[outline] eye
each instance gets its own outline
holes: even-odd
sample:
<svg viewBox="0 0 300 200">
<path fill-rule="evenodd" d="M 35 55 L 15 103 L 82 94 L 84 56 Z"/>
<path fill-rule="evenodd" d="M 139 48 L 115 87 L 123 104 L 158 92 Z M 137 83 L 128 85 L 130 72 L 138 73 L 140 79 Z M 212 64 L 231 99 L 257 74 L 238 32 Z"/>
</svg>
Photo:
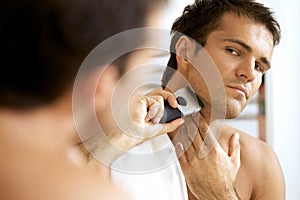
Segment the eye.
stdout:
<svg viewBox="0 0 300 200">
<path fill-rule="evenodd" d="M 265 72 L 264 67 L 260 65 L 257 63 L 255 63 L 255 69 L 260 72 L 264 73 Z"/>
<path fill-rule="evenodd" d="M 240 55 L 239 52 L 231 48 L 228 48 L 226 49 L 227 51 L 228 52 L 232 55 L 236 56 Z"/>
</svg>

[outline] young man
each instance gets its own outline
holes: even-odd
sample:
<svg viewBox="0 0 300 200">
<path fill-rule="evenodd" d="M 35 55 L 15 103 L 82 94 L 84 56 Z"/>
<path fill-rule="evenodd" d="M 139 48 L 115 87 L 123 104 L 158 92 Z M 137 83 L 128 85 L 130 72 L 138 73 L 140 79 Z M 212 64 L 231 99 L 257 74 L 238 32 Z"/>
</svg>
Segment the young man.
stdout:
<svg viewBox="0 0 300 200">
<path fill-rule="evenodd" d="M 173 25 L 172 30 L 171 56 L 162 80 L 164 88 L 174 91 L 183 86 L 179 84 L 177 74 L 181 74 L 187 81 L 203 105 L 195 138 L 189 138 L 173 139 L 189 191 L 189 199 L 252 199 L 263 200 L 276 199 L 280 200 L 285 199 L 285 189 L 284 180 L 280 165 L 273 151 L 263 142 L 250 136 L 243 132 L 234 128 L 223 124 L 220 119 L 236 118 L 249 102 L 260 86 L 263 74 L 269 70 L 274 46 L 278 44 L 280 39 L 280 28 L 271 11 L 262 5 L 251 0 L 196 0 L 194 4 L 186 7 L 182 16 L 177 19 Z M 194 140 L 190 146 L 185 145 L 186 140 Z M 173 138 L 180 133 L 174 132 L 169 135 Z M 186 130 L 191 125 L 185 125 Z M 209 73 L 214 70 L 218 73 Z M 218 140 L 215 144 L 214 137 Z"/>
<path fill-rule="evenodd" d="M 2 64 L 0 76 L 0 150 L 1 164 L 0 168 L 1 186 L 0 193 L 1 199 L 119 199 L 129 199 L 123 191 L 111 183 L 104 167 L 99 162 L 86 162 L 86 157 L 82 153 L 76 127 L 73 116 L 72 101 L 72 96 L 74 80 L 83 60 L 94 47 L 111 36 L 128 29 L 144 26 L 152 13 L 164 1 L 128 1 L 125 6 L 123 1 L 91 0 L 84 1 L 78 0 L 59 1 L 61 0 L 21 1 L 8 0 L 1 2 L 0 14 L 1 58 Z M 99 61 L 96 66 L 85 74 L 82 88 L 89 90 L 89 82 L 99 71 L 103 72 L 95 93 L 96 105 L 95 112 L 103 114 L 98 120 L 105 120 L 107 108 L 110 104 L 111 90 L 130 57 L 125 56 L 120 60 L 104 70 L 105 63 L 101 63 L 101 58 L 113 53 L 108 50 L 100 55 Z M 147 108 L 151 109 L 162 98 L 146 97 L 140 99 L 142 114 L 137 113 L 136 118 L 145 123 L 144 119 L 147 118 Z M 88 117 L 82 116 L 80 123 L 88 126 Z M 161 127 L 167 131 L 171 127 L 177 127 L 180 123 Z M 128 148 L 132 147 L 138 143 L 133 141 Z M 117 45 L 124 45 L 122 41 L 118 41 Z"/>
</svg>

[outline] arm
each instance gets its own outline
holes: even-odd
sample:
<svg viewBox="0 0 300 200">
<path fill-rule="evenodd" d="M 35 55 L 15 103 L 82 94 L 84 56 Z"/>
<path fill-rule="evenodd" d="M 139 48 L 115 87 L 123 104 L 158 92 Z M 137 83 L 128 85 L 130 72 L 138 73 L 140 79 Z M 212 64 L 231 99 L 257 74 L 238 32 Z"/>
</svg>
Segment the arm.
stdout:
<svg viewBox="0 0 300 200">
<path fill-rule="evenodd" d="M 260 170 L 260 174 L 256 175 L 257 179 L 255 179 L 255 183 L 253 191 L 253 195 L 255 200 L 267 200 L 271 199 L 276 200 L 284 200 L 285 198 L 285 183 L 283 173 L 281 167 L 277 158 L 275 154 L 272 149 L 265 144 L 262 144 L 260 148 L 260 153 L 259 160 L 255 162 L 257 162 L 257 167 L 260 167 L 259 172 Z"/>
</svg>

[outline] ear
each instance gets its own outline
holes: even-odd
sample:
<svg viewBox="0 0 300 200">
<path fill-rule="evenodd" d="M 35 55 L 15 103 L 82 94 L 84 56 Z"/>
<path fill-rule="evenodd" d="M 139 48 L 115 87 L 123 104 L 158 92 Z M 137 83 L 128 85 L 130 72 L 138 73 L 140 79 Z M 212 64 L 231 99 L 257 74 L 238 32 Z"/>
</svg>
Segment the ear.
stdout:
<svg viewBox="0 0 300 200">
<path fill-rule="evenodd" d="M 95 94 L 95 104 L 96 110 L 103 110 L 110 107 L 111 99 L 113 90 L 118 79 L 119 75 L 117 67 L 113 65 L 110 65 L 109 67 L 105 69 L 105 70 L 102 74 L 98 82 Z"/>
<path fill-rule="evenodd" d="M 183 75 L 184 76 L 187 74 L 188 68 L 190 64 L 188 61 L 189 59 L 189 52 L 191 49 L 191 41 L 188 37 L 184 36 L 181 36 L 178 40 L 175 47 L 176 51 L 177 69 L 177 71 Z"/>
</svg>

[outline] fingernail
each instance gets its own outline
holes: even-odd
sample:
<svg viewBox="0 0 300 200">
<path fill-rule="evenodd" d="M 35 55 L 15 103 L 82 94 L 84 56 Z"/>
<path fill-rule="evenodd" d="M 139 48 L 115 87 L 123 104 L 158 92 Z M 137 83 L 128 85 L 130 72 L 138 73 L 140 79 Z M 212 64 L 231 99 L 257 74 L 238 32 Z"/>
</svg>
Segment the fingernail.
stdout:
<svg viewBox="0 0 300 200">
<path fill-rule="evenodd" d="M 160 108 L 160 105 L 156 105 L 152 106 L 151 110 L 151 114 L 152 116 L 157 114 Z"/>
<path fill-rule="evenodd" d="M 180 118 L 180 120 L 179 125 L 185 124 L 183 123 L 185 122 L 183 118 Z"/>
<path fill-rule="evenodd" d="M 177 156 L 181 156 L 181 155 L 184 151 L 182 143 L 178 143 L 175 145 L 175 149 Z"/>
<path fill-rule="evenodd" d="M 200 132 L 203 133 L 207 133 L 208 131 L 208 127 L 206 126 L 204 126 L 200 128 Z"/>
<path fill-rule="evenodd" d="M 234 138 L 237 140 L 239 140 L 240 136 L 238 133 L 235 133 Z"/>
</svg>

